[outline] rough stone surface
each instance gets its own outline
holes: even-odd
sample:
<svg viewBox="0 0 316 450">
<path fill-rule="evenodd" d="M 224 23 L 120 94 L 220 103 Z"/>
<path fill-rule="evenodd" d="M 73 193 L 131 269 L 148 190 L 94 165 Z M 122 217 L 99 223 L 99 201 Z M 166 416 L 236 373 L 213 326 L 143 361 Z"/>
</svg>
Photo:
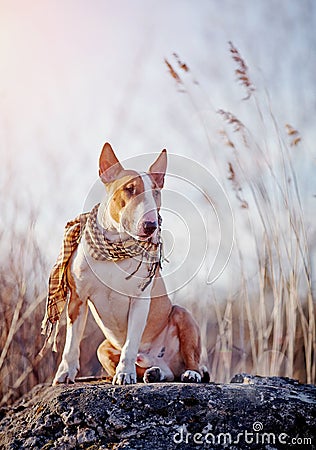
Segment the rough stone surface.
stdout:
<svg viewBox="0 0 316 450">
<path fill-rule="evenodd" d="M 234 377 L 230 384 L 212 384 L 194 385 L 179 383 L 172 383 L 116 387 L 102 382 L 79 383 L 54 387 L 43 385 L 38 386 L 11 408 L 0 411 L 0 449 L 57 449 L 61 450 L 78 449 L 152 449 L 233 449 L 284 449 L 293 448 L 310 449 L 315 448 L 316 414 L 316 386 L 302 385 L 293 380 L 281 378 L 261 378 L 242 374 Z"/>
</svg>

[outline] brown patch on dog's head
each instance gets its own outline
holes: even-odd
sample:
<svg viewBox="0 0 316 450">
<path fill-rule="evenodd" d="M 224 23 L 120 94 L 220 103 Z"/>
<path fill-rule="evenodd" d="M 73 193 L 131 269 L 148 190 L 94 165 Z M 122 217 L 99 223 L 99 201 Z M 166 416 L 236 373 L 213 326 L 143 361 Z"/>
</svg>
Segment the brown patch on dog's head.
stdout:
<svg viewBox="0 0 316 450">
<path fill-rule="evenodd" d="M 125 170 L 123 177 L 116 180 L 108 187 L 108 191 L 110 198 L 110 206 L 109 210 L 112 217 L 116 222 L 120 222 L 120 215 L 122 210 L 132 201 L 135 207 L 142 199 L 142 195 L 144 192 L 144 184 L 142 179 L 137 172 Z"/>
<path fill-rule="evenodd" d="M 166 150 L 163 150 L 156 160 L 151 166 L 147 175 L 141 175 L 137 172 L 133 170 L 125 170 L 116 156 L 110 144 L 106 143 L 102 150 L 99 161 L 99 175 L 107 190 L 108 194 L 108 212 L 113 220 L 122 226 L 124 230 L 140 239 L 146 239 L 150 237 L 158 227 L 158 220 L 157 213 L 161 205 L 161 199 L 160 192 L 163 187 L 167 161 L 166 154 Z"/>
</svg>

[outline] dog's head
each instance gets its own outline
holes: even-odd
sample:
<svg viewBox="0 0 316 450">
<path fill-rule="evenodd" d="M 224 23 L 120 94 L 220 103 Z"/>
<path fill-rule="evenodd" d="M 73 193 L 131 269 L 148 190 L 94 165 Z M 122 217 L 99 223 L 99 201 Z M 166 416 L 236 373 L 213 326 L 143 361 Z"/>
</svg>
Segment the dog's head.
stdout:
<svg viewBox="0 0 316 450">
<path fill-rule="evenodd" d="M 161 203 L 161 189 L 163 188 L 167 162 L 166 150 L 163 150 L 156 160 L 150 167 L 147 173 L 139 173 L 133 170 L 127 170 L 123 168 L 116 156 L 110 144 L 106 143 L 102 150 L 99 161 L 99 175 L 107 190 L 107 198 L 105 212 L 106 216 L 105 221 L 110 220 L 111 225 L 120 233 L 125 232 L 139 240 L 143 240 L 154 239 L 159 227 L 158 218 L 158 214 Z"/>
</svg>

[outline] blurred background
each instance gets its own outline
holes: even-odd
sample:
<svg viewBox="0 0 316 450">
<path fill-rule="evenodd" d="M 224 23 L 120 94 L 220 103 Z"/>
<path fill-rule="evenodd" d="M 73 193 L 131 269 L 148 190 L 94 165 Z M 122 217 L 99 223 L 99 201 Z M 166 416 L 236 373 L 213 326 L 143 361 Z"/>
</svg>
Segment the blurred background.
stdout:
<svg viewBox="0 0 316 450">
<path fill-rule="evenodd" d="M 0 387 L 3 397 L 2 404 L 9 404 L 37 383 L 52 380 L 63 346 L 63 329 L 60 335 L 59 352 L 56 356 L 48 350 L 43 358 L 37 356 L 43 342 L 39 327 L 44 313 L 48 274 L 59 252 L 65 223 L 83 211 L 87 196 L 97 179 L 99 153 L 105 141 L 109 141 L 122 161 L 138 155 L 159 152 L 163 148 L 176 155 L 190 158 L 207 169 L 220 183 L 230 202 L 235 222 L 235 244 L 227 267 L 213 284 L 207 286 L 206 277 L 211 263 L 208 259 L 188 285 L 171 296 L 174 301 L 190 308 L 201 326 L 203 343 L 203 362 L 208 363 L 214 381 L 228 381 L 236 372 L 245 371 L 266 375 L 287 375 L 308 383 L 315 382 L 315 273 L 316 134 L 315 121 L 316 99 L 316 6 L 314 0 L 231 0 L 119 1 L 95 0 L 91 2 L 68 0 L 64 2 L 0 0 L 0 189 L 1 193 L 0 238 Z M 100 374 L 100 367 L 95 357 L 95 347 L 103 339 L 90 320 L 82 345 L 87 350 L 81 364 L 81 375 Z M 211 251 L 218 245 L 218 233 L 211 233 L 215 225 L 205 197 L 214 194 L 203 184 L 204 195 L 191 194 L 207 224 L 206 237 Z M 172 252 L 169 265 L 177 264 L 177 252 Z M 221 203 L 212 197 L 213 206 L 220 212 Z M 171 219 L 166 225 L 174 235 Z"/>
</svg>

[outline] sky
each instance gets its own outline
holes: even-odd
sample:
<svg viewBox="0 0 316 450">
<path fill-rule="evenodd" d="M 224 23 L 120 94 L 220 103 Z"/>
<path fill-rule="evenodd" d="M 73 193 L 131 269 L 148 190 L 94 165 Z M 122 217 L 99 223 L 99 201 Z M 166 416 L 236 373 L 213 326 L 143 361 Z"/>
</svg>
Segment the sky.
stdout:
<svg viewBox="0 0 316 450">
<path fill-rule="evenodd" d="M 122 160 L 145 153 L 156 153 L 166 147 L 170 153 L 190 158 L 208 167 L 220 179 L 225 179 L 226 166 L 221 165 L 222 151 L 218 143 L 219 120 L 215 111 L 222 108 L 233 112 L 255 130 L 259 127 L 245 101 L 243 88 L 236 83 L 235 66 L 229 54 L 228 41 L 232 41 L 246 60 L 259 96 L 264 97 L 267 88 L 270 98 L 270 104 L 280 124 L 290 123 L 301 132 L 305 144 L 295 162 L 303 180 L 302 188 L 306 197 L 306 216 L 312 218 L 314 210 L 316 155 L 315 147 L 316 73 L 316 4 L 313 0 L 205 0 L 143 1 L 74 0 L 0 1 L 0 145 L 3 215 L 9 214 L 12 195 L 17 197 L 21 215 L 28 209 L 36 208 L 39 242 L 45 242 L 49 261 L 53 261 L 58 251 L 64 223 L 82 211 L 87 195 L 97 178 L 99 153 L 105 141 L 109 141 Z M 190 73 L 186 77 L 189 95 L 172 79 L 164 62 L 165 57 L 175 65 L 174 52 L 190 67 Z"/>
</svg>

